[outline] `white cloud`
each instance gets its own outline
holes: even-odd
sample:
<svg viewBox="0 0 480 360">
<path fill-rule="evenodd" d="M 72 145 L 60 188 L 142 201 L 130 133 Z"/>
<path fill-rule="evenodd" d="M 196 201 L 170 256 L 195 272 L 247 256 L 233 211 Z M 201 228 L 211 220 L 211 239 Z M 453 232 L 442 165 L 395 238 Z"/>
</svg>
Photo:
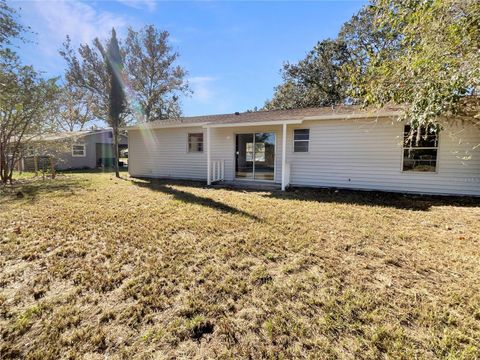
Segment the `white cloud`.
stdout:
<svg viewBox="0 0 480 360">
<path fill-rule="evenodd" d="M 58 50 L 65 39 L 66 35 L 70 36 L 74 45 L 81 43 L 89 43 L 97 37 L 106 39 L 113 26 L 120 34 L 127 26 L 127 22 L 125 18 L 107 11 L 99 11 L 89 4 L 81 2 L 59 1 L 58 2 L 48 1 L 42 2 L 36 1 L 31 3 L 27 3 L 29 7 L 23 6 L 25 10 L 26 19 L 36 33 L 38 33 L 37 40 L 39 50 L 48 55 L 58 55 Z"/>
<path fill-rule="evenodd" d="M 197 77 L 192 77 L 188 79 L 189 82 L 193 91 L 192 100 L 202 103 L 206 104 L 211 102 L 215 97 L 215 91 L 212 86 L 216 78 L 208 76 L 195 76 Z"/>
<path fill-rule="evenodd" d="M 154 11 L 156 8 L 156 1 L 154 0 L 119 0 L 119 2 L 127 6 L 137 9 L 146 9 L 150 11 Z"/>
<path fill-rule="evenodd" d="M 225 113 L 226 112 L 231 112 L 233 103 L 232 94 L 219 78 L 210 76 L 195 76 L 188 79 L 188 80 L 193 91 L 193 95 L 184 99 L 183 104 L 184 115 L 188 116 Z"/>
</svg>

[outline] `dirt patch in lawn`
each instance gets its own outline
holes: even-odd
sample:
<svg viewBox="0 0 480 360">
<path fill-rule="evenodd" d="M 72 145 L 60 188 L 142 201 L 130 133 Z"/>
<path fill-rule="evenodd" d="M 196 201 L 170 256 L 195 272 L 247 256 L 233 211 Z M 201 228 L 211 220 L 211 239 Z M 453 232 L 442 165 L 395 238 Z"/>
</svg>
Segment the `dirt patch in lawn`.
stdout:
<svg viewBox="0 0 480 360">
<path fill-rule="evenodd" d="M 164 358 L 451 358 L 480 358 L 480 205 L 476 199 L 408 196 L 390 194 L 321 190 L 296 190 L 288 192 L 259 192 L 230 189 L 208 189 L 196 183 L 114 179 L 108 174 L 69 173 L 53 181 L 22 183 L 2 194 L 0 213 L 0 358 L 9 358 Z"/>
</svg>

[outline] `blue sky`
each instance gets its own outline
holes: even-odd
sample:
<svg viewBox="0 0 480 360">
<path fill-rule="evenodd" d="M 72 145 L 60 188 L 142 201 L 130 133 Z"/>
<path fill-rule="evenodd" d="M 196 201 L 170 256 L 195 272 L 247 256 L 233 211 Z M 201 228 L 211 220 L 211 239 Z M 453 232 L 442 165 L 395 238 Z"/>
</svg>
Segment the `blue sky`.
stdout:
<svg viewBox="0 0 480 360">
<path fill-rule="evenodd" d="M 128 26 L 139 28 L 149 23 L 170 32 L 171 44 L 181 55 L 179 63 L 188 70 L 188 79 L 194 92 L 193 96 L 182 99 L 184 115 L 195 115 L 242 111 L 264 104 L 265 100 L 272 96 L 274 87 L 281 82 L 280 68 L 285 61 L 297 62 L 320 40 L 336 36 L 342 24 L 346 21 L 364 5 L 366 1 L 246 2 L 195 1 L 159 2 L 147 0 L 123 0 L 118 2 L 110 1 L 25 1 L 9 2 L 13 7 L 20 8 L 21 21 L 32 28 L 36 35 L 30 37 L 35 41 L 21 47 L 20 53 L 25 63 L 33 65 L 50 76 L 62 75 L 64 66 L 58 51 L 67 34 L 71 36 L 74 43 L 89 42 L 95 37 L 106 38 L 108 31 L 114 26 L 122 38 Z"/>
</svg>

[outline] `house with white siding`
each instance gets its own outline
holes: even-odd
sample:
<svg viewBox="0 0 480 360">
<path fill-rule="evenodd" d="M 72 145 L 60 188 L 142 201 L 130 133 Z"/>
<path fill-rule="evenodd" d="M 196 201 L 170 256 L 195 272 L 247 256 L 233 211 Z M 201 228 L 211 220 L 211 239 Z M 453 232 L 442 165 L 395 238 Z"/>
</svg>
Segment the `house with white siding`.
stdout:
<svg viewBox="0 0 480 360">
<path fill-rule="evenodd" d="M 480 195 L 480 127 L 472 119 L 450 120 L 439 133 L 428 129 L 420 129 L 420 136 L 411 133 L 408 122 L 400 121 L 401 108 L 386 108 L 378 110 L 371 110 L 350 106 L 267 111 L 189 117 L 138 124 L 128 128 L 129 148 L 129 173 L 135 177 L 203 180 L 209 185 L 216 182 L 248 182 L 252 184 L 277 184 L 283 191 L 287 187 L 326 187 L 433 194 Z"/>
</svg>

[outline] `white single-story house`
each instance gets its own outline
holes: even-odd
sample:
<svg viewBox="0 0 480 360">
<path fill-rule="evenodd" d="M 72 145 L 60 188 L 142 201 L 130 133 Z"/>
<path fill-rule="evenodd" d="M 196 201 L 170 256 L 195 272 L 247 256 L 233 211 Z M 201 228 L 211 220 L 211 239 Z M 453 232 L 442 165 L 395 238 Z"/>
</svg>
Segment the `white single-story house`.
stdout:
<svg viewBox="0 0 480 360">
<path fill-rule="evenodd" d="M 408 123 L 399 121 L 401 109 L 392 107 L 379 110 L 369 110 L 351 106 L 250 112 L 219 115 L 189 117 L 138 124 L 128 128 L 129 146 L 129 175 L 136 177 L 204 180 L 209 184 L 222 181 L 229 182 L 243 181 L 278 184 L 283 191 L 287 186 L 327 187 L 434 194 L 480 195 L 480 127 L 472 119 L 451 121 L 438 133 L 431 133 L 422 128 L 420 140 L 416 141 L 405 135 L 410 133 Z"/>
</svg>

